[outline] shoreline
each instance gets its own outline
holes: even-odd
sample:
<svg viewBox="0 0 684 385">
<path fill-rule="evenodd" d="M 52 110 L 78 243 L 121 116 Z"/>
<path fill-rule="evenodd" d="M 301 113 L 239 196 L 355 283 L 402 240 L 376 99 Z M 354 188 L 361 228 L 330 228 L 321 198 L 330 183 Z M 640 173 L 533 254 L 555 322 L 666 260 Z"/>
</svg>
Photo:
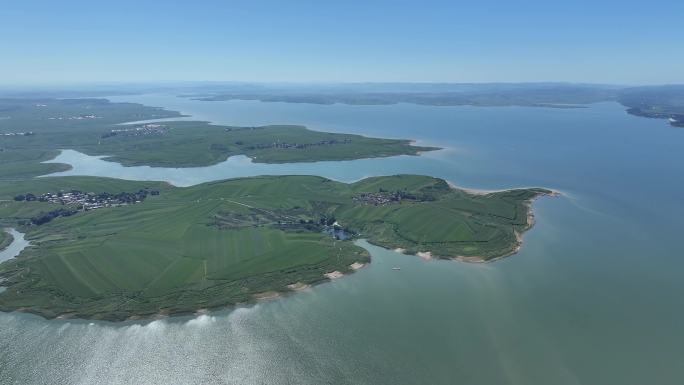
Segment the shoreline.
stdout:
<svg viewBox="0 0 684 385">
<path fill-rule="evenodd" d="M 496 189 L 491 190 L 483 189 L 471 188 L 463 187 L 459 186 L 453 182 L 445 179 L 448 185 L 453 189 L 463 191 L 468 193 L 472 195 L 485 195 L 502 192 L 518 190 L 530 189 L 539 188 L 534 186 L 527 186 L 510 188 Z M 544 187 L 543 189 L 550 191 L 551 193 L 546 194 L 542 194 L 542 196 L 549 196 L 553 197 L 560 196 L 566 196 L 567 194 L 561 190 L 549 188 Z M 539 197 L 535 197 L 533 200 L 537 199 Z"/>
<path fill-rule="evenodd" d="M 8 311 L 0 310 L 0 313 L 10 314 L 14 313 L 35 315 L 46 321 L 83 322 L 91 322 L 104 323 L 116 326 L 125 326 L 131 324 L 147 324 L 158 320 L 182 317 L 192 317 L 192 319 L 202 316 L 210 315 L 214 312 L 230 312 L 243 307 L 250 308 L 255 306 L 262 302 L 267 302 L 276 300 L 305 291 L 321 284 L 329 283 L 335 280 L 352 274 L 368 266 L 370 262 L 365 263 L 355 262 L 348 266 L 349 270 L 345 273 L 336 270 L 322 275 L 322 279 L 309 283 L 297 282 L 287 285 L 280 291 L 274 290 L 253 294 L 250 300 L 222 306 L 210 307 L 199 307 L 195 309 L 172 312 L 167 309 L 160 309 L 153 313 L 145 314 L 133 314 L 123 318 L 90 318 L 78 317 L 76 312 L 67 312 L 59 314 L 48 314 L 28 308 L 19 308 Z"/>
</svg>

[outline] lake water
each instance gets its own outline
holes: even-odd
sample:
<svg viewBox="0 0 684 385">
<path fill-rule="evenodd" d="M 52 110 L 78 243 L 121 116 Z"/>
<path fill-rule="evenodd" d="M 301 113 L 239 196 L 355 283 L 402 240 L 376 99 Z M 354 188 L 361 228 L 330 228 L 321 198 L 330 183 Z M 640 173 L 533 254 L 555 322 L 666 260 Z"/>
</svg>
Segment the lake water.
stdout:
<svg viewBox="0 0 684 385">
<path fill-rule="evenodd" d="M 11 243 L 7 247 L 0 251 L 0 263 L 4 261 L 15 257 L 21 253 L 24 249 L 31 243 L 24 238 L 24 233 L 19 232 L 12 228 L 8 228 L 6 229 L 0 229 L 0 231 L 4 231 L 10 234 L 13 238 Z M 6 287 L 2 286 L 3 281 L 4 280 L 0 279 L 0 293 L 6 290 Z M 2 367 L 0 360 L 0 368 Z"/>
<path fill-rule="evenodd" d="M 4 249 L 0 251 L 0 262 L 7 260 L 16 256 L 25 248 L 29 245 L 29 241 L 25 240 L 23 233 L 19 232 L 12 228 L 6 229 L 0 229 L 0 231 L 5 231 L 10 234 L 13 238 L 13 242 Z"/>
<path fill-rule="evenodd" d="M 255 165 L 242 156 L 204 169 L 123 168 L 68 151 L 59 156 L 76 166 L 71 173 L 165 180 L 181 185 L 254 173 L 313 173 L 348 181 L 371 175 L 407 172 L 439 176 L 465 187 L 487 189 L 527 186 L 550 187 L 564 192 L 563 198 L 543 198 L 534 204 L 538 224 L 527 234 L 521 253 L 488 265 L 423 260 L 368 245 L 373 262 L 357 273 L 285 298 L 248 307 L 201 316 L 122 324 L 81 321 L 48 321 L 26 314 L 0 314 L 0 384 L 353 384 L 588 384 L 681 384 L 684 380 L 684 288 L 681 234 L 684 215 L 684 130 L 669 127 L 665 121 L 628 116 L 621 106 L 607 102 L 584 109 L 441 107 L 407 105 L 379 106 L 314 105 L 239 101 L 199 102 L 160 94 L 111 98 L 171 108 L 203 120 L 236 125 L 284 123 L 303 124 L 315 129 L 410 139 L 447 148 L 424 156 L 294 165 Z"/>
</svg>

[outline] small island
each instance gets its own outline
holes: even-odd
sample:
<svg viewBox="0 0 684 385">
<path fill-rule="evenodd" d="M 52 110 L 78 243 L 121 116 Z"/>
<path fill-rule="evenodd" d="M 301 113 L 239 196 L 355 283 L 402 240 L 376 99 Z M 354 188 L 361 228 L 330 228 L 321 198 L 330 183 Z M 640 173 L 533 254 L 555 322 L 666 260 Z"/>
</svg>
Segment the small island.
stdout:
<svg viewBox="0 0 684 385">
<path fill-rule="evenodd" d="M 20 228 L 32 244 L 18 256 L 0 265 L 0 277 L 7 289 L 0 294 L 0 310 L 29 312 L 49 318 L 68 317 L 116 321 L 195 312 L 245 303 L 286 293 L 347 274 L 370 262 L 370 255 L 352 241 L 359 238 L 389 249 L 402 249 L 404 253 L 481 263 L 510 255 L 519 249 L 523 233 L 533 225 L 530 202 L 538 196 L 553 194 L 548 189 L 530 188 L 476 194 L 451 187 L 443 180 L 425 176 L 401 175 L 369 178 L 349 184 L 313 176 L 274 176 L 233 179 L 180 188 L 166 184 L 90 177 L 66 177 L 33 179 L 0 186 L 0 224 Z M 48 220 L 34 220 L 56 210 L 68 210 L 69 215 L 54 215 Z M 86 203 L 97 204 L 97 208 L 86 209 Z"/>
</svg>

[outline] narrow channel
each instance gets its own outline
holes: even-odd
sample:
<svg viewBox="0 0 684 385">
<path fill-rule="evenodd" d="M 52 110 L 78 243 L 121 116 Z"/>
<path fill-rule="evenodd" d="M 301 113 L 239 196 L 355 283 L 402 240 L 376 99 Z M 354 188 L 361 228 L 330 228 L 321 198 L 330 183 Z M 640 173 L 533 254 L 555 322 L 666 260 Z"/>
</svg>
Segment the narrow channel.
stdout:
<svg viewBox="0 0 684 385">
<path fill-rule="evenodd" d="M 29 241 L 24 238 L 24 233 L 22 233 L 13 228 L 8 228 L 3 230 L 10 234 L 13 238 L 12 243 L 4 249 L 0 251 L 0 262 L 13 258 L 20 254 L 30 243 Z"/>
</svg>

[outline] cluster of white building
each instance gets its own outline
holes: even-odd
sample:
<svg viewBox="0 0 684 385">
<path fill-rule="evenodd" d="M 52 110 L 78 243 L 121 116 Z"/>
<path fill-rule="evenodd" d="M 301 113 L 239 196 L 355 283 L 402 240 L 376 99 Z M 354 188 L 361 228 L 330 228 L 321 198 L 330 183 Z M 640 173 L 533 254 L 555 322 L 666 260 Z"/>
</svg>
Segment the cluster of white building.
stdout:
<svg viewBox="0 0 684 385">
<path fill-rule="evenodd" d="M 98 119 L 102 117 L 98 116 L 90 114 L 90 115 L 71 116 L 69 117 L 49 117 L 48 120 L 77 120 L 94 119 Z"/>
</svg>

